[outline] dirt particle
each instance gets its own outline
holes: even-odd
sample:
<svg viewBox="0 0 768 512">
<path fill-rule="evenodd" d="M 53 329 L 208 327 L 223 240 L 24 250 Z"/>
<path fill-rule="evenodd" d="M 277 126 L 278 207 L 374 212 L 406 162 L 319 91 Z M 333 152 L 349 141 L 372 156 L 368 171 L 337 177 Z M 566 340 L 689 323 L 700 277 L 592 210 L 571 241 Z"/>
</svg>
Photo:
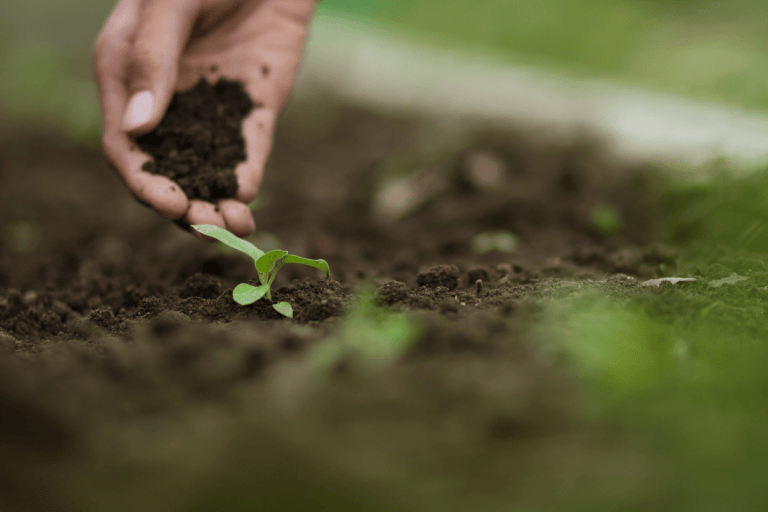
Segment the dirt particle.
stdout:
<svg viewBox="0 0 768 512">
<path fill-rule="evenodd" d="M 426 286 L 435 289 L 440 286 L 444 286 L 450 291 L 455 290 L 458 286 L 460 278 L 460 270 L 454 265 L 438 265 L 418 274 L 417 279 L 418 286 Z"/>
<path fill-rule="evenodd" d="M 262 66 L 261 70 L 264 77 L 268 76 L 270 71 L 269 67 L 265 65 L 266 66 Z"/>
<path fill-rule="evenodd" d="M 88 316 L 87 320 L 100 328 L 108 330 L 114 328 L 117 322 L 117 320 L 111 308 L 107 306 L 102 306 L 92 311 Z"/>
<path fill-rule="evenodd" d="M 399 281 L 391 281 L 381 286 L 377 291 L 377 296 L 383 304 L 390 305 L 403 301 L 408 298 L 408 290 L 406 284 Z"/>
<path fill-rule="evenodd" d="M 210 67 L 210 71 L 213 73 L 217 71 L 218 70 L 218 66 L 217 65 L 213 65 Z"/>
</svg>

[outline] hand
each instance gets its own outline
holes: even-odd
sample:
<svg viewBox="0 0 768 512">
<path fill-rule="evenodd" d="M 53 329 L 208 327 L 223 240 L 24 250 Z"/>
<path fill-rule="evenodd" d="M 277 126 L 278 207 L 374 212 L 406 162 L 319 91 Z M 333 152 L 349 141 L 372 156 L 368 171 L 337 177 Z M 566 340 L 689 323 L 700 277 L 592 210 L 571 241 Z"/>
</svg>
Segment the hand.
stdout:
<svg viewBox="0 0 768 512">
<path fill-rule="evenodd" d="M 247 204 L 255 197 L 271 147 L 276 116 L 290 94 L 297 71 L 316 0 L 119 0 L 96 41 L 94 59 L 103 119 L 103 147 L 106 157 L 138 200 L 151 206 L 162 216 L 183 220 L 190 224 L 215 224 L 243 237 L 254 230 L 254 222 Z M 138 149 L 132 139 L 155 129 L 163 117 L 174 92 L 189 89 L 203 77 L 214 84 L 221 76 L 242 81 L 253 101 L 263 103 L 263 108 L 254 109 L 242 122 L 248 160 L 235 167 L 239 188 L 236 198 L 221 200 L 217 206 L 207 202 L 188 199 L 179 186 L 168 178 L 143 172 L 140 167 L 151 157 Z"/>
</svg>

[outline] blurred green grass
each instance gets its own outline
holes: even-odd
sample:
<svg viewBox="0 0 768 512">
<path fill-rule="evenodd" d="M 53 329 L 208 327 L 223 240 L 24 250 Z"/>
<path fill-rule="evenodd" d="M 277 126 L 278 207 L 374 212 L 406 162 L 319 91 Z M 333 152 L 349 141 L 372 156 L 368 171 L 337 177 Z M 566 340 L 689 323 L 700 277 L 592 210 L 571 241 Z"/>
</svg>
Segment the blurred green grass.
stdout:
<svg viewBox="0 0 768 512">
<path fill-rule="evenodd" d="M 592 291 L 548 302 L 546 320 L 535 328 L 539 340 L 558 340 L 547 352 L 558 354 L 568 370 L 575 372 L 584 389 L 579 409 L 586 420 L 601 428 L 626 433 L 639 433 L 650 440 L 645 450 L 668 461 L 674 469 L 666 484 L 675 491 L 676 510 L 763 510 L 767 502 L 762 477 L 768 469 L 766 397 L 768 392 L 768 326 L 765 300 L 768 281 L 768 267 L 762 254 L 720 247 L 705 254 L 685 251 L 675 275 L 696 275 L 697 282 L 643 289 L 616 288 L 605 293 Z M 735 271 L 748 279 L 719 286 L 710 285 Z"/>
</svg>

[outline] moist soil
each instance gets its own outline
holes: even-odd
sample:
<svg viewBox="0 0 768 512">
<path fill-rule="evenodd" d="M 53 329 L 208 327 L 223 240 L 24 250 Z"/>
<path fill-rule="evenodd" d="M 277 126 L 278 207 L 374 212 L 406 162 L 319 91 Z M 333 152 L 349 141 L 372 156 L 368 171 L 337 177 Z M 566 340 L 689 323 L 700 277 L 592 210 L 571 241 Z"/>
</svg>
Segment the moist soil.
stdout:
<svg viewBox="0 0 768 512">
<path fill-rule="evenodd" d="M 213 202 L 220 199 L 235 197 L 238 186 L 234 170 L 237 164 L 246 160 L 245 142 L 241 130 L 243 120 L 254 107 L 261 108 L 260 102 L 254 105 L 240 82 L 221 78 L 215 85 L 202 78 L 192 89 L 174 94 L 164 117 L 156 129 L 135 139 L 138 148 L 152 157 L 141 167 L 145 171 L 166 176 L 178 184 L 189 198 Z"/>
<path fill-rule="evenodd" d="M 256 277 L 251 259 L 193 237 L 134 201 L 96 149 L 83 149 L 41 129 L 3 130 L 0 134 L 0 447 L 6 464 L 0 473 L 3 510 L 508 510 L 517 506 L 594 509 L 612 488 L 613 504 L 638 504 L 638 493 L 664 493 L 664 466 L 638 455 L 635 441 L 583 421 L 575 410 L 579 387 L 557 362 L 543 356 L 530 332 L 546 299 L 588 286 L 618 288 L 668 273 L 675 265 L 674 249 L 656 244 L 646 202 L 646 173 L 611 162 L 596 143 L 545 144 L 523 132 L 479 131 L 441 148 L 432 123 L 342 108 L 318 130 L 283 120 L 254 212 L 258 230 L 250 239 L 264 250 L 278 248 L 330 263 L 331 280 L 304 266 L 285 265 L 274 284 L 273 301 L 290 301 L 296 318 L 282 318 L 265 299 L 245 308 L 232 301 L 233 286 Z M 344 317 L 367 289 L 374 289 L 375 311 L 398 313 L 418 328 L 404 352 L 388 362 L 360 369 L 341 356 L 330 368 L 313 363 L 320 347 L 344 339 L 350 344 L 386 340 L 391 331 L 367 331 Z M 609 237 L 592 216 L 596 206 L 614 208 L 622 220 L 621 229 Z M 477 234 L 506 232 L 506 245 L 478 247 Z"/>
</svg>

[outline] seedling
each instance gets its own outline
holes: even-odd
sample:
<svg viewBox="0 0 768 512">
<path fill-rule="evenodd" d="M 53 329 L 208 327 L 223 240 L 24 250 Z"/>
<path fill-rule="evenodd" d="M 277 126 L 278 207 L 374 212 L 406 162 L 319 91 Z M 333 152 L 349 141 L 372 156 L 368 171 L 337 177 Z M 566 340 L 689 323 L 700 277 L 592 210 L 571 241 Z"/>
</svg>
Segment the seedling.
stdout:
<svg viewBox="0 0 768 512">
<path fill-rule="evenodd" d="M 329 266 L 326 261 L 321 259 L 315 260 L 304 258 L 290 254 L 284 250 L 273 250 L 265 253 L 249 242 L 238 237 L 227 230 L 214 225 L 204 224 L 200 224 L 191 226 L 197 231 L 207 236 L 214 238 L 232 248 L 240 251 L 250 256 L 254 261 L 261 286 L 253 286 L 243 282 L 233 289 L 233 297 L 236 302 L 242 305 L 249 305 L 265 297 L 271 301 L 271 286 L 278 271 L 285 263 L 294 263 L 306 265 L 322 270 L 325 274 L 326 278 L 330 278 Z M 287 317 L 293 318 L 292 306 L 287 302 L 273 304 L 274 310 Z"/>
</svg>

